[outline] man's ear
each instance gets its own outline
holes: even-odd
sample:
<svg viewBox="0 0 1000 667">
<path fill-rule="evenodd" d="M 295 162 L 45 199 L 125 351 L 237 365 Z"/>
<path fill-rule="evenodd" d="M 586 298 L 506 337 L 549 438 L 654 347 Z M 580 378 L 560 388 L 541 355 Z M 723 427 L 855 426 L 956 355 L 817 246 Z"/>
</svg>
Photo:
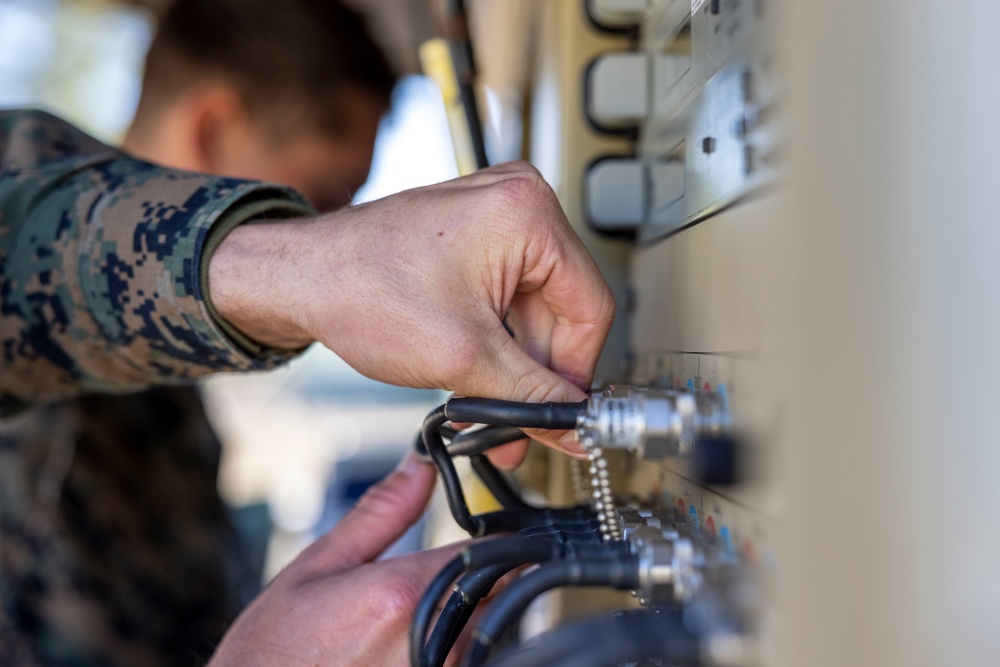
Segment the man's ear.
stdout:
<svg viewBox="0 0 1000 667">
<path fill-rule="evenodd" d="M 186 101 L 188 135 L 186 140 L 191 168 L 197 171 L 219 174 L 230 174 L 238 168 L 246 150 L 250 131 L 249 114 L 245 104 L 235 89 L 229 84 L 219 81 L 209 81 L 192 88 Z"/>
</svg>

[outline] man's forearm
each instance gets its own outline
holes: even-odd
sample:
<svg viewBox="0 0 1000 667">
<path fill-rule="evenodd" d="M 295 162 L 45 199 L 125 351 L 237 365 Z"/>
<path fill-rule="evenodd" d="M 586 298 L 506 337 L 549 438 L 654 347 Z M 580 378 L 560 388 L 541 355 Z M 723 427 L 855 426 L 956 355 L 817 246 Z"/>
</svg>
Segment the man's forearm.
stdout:
<svg viewBox="0 0 1000 667">
<path fill-rule="evenodd" d="M 288 358 L 288 352 L 268 349 L 257 355 L 233 341 L 211 316 L 201 265 L 207 239 L 215 229 L 277 211 L 286 218 L 309 209 L 296 194 L 277 186 L 169 170 L 134 159 L 91 138 L 52 116 L 39 112 L 0 112 L 0 158 L 9 172 L 0 182 L 0 345 L 0 416 L 34 403 L 50 402 L 90 391 L 115 392 L 137 390 L 150 385 L 184 382 L 214 372 L 269 368 Z"/>
</svg>

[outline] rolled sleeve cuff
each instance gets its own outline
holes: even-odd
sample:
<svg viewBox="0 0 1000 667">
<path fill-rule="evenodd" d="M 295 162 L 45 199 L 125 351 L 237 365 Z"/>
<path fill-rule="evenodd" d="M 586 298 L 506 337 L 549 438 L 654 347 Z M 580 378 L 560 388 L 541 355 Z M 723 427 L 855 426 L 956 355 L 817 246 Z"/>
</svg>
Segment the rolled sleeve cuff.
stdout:
<svg viewBox="0 0 1000 667">
<path fill-rule="evenodd" d="M 155 384 L 186 382 L 216 372 L 268 369 L 289 359 L 298 351 L 267 349 L 253 342 L 223 320 L 212 305 L 208 294 L 207 269 L 212 253 L 230 230 L 252 219 L 297 217 L 314 213 L 306 201 L 293 190 L 275 185 L 206 175 L 152 169 L 145 181 L 141 170 L 134 168 L 118 187 L 109 187 L 91 214 L 81 241 L 80 281 L 86 291 L 85 299 L 107 349 L 104 353 L 82 355 L 81 380 L 86 389 L 102 391 Z"/>
</svg>

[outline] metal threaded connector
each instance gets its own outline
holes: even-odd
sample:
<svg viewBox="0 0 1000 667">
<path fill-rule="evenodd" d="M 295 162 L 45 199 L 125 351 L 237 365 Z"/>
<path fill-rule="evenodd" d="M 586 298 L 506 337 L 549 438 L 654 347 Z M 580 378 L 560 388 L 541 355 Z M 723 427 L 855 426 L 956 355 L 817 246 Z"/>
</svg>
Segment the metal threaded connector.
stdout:
<svg viewBox="0 0 1000 667">
<path fill-rule="evenodd" d="M 586 411 L 578 418 L 577 431 L 581 443 L 589 443 L 600 448 L 629 450 L 646 459 L 658 459 L 675 455 L 685 456 L 692 454 L 699 435 L 721 433 L 728 429 L 728 418 L 720 401 L 711 396 L 674 391 L 630 388 L 626 391 L 620 386 L 613 386 L 602 394 L 592 396 L 588 402 Z"/>
</svg>

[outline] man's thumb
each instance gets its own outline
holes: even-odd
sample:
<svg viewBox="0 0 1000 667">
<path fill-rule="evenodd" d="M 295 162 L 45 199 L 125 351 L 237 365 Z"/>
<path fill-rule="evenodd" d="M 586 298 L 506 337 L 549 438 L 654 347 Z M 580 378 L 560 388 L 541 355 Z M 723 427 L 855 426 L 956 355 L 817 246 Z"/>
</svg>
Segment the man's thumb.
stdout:
<svg viewBox="0 0 1000 667">
<path fill-rule="evenodd" d="M 329 574 L 375 560 L 383 552 L 420 518 L 433 491 L 436 472 L 432 465 L 421 463 L 411 452 L 392 473 L 366 491 L 355 506 L 340 522 L 337 526 L 310 546 L 303 556 L 324 569 Z"/>
</svg>

